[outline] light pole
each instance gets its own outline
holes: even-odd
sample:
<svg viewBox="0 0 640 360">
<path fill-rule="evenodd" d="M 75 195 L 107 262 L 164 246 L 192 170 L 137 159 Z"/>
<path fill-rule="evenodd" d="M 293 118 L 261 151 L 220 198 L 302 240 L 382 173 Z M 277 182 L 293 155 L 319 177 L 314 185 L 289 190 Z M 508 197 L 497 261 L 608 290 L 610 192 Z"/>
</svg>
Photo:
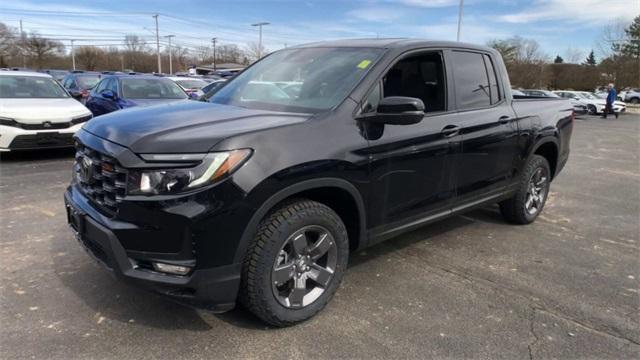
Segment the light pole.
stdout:
<svg viewBox="0 0 640 360">
<path fill-rule="evenodd" d="M 213 56 L 213 66 L 214 72 L 216 69 L 216 46 L 217 38 L 215 37 L 212 38 Z"/>
<path fill-rule="evenodd" d="M 73 70 L 76 70 L 75 52 L 74 47 L 74 39 L 70 40 L 71 46 L 72 65 Z"/>
<path fill-rule="evenodd" d="M 173 74 L 172 69 L 172 54 L 171 39 L 176 36 L 174 35 L 166 35 L 165 38 L 168 38 L 168 42 L 169 60 L 169 72 L 171 76 Z"/>
<path fill-rule="evenodd" d="M 151 16 L 155 18 L 156 35 L 157 55 L 158 69 L 158 73 L 162 73 L 161 63 L 160 46 L 159 41 L 159 37 L 158 14 Z"/>
<path fill-rule="evenodd" d="M 250 25 L 259 27 L 259 34 L 258 53 L 258 58 L 259 60 L 262 56 L 262 27 L 271 24 L 268 22 L 261 22 L 259 23 L 252 24 Z"/>
<path fill-rule="evenodd" d="M 463 13 L 464 0 L 460 0 L 459 9 L 458 27 L 457 30 L 457 39 L 458 43 L 460 41 L 461 29 Z"/>
</svg>

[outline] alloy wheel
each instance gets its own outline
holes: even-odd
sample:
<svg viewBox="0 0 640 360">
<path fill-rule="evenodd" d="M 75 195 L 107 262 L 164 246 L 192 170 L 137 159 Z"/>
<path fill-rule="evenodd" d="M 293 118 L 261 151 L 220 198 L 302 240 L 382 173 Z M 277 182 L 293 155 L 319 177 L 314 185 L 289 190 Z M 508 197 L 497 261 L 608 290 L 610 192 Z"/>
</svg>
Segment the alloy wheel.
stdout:
<svg viewBox="0 0 640 360">
<path fill-rule="evenodd" d="M 548 180 L 549 176 L 545 168 L 540 167 L 533 173 L 529 181 L 525 204 L 525 209 L 529 215 L 533 215 L 537 213 L 541 210 L 547 195 L 548 189 Z"/>
<path fill-rule="evenodd" d="M 275 259 L 271 276 L 273 293 L 278 302 L 286 308 L 302 308 L 314 302 L 323 294 L 333 278 L 338 259 L 338 251 L 336 243 L 330 232 L 324 227 L 317 225 L 312 225 L 301 228 L 288 237 Z"/>
</svg>

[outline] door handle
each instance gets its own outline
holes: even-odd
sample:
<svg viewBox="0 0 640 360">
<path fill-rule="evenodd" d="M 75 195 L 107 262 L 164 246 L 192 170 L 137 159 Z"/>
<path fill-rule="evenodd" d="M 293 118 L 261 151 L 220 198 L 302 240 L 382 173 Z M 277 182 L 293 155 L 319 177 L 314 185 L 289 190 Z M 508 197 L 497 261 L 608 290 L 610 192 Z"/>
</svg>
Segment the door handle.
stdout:
<svg viewBox="0 0 640 360">
<path fill-rule="evenodd" d="M 452 137 L 458 134 L 461 128 L 455 125 L 448 125 L 444 127 L 441 132 L 445 137 Z"/>
<path fill-rule="evenodd" d="M 510 122 L 511 120 L 512 119 L 508 116 L 506 115 L 499 117 L 498 122 L 501 124 L 506 124 Z"/>
</svg>

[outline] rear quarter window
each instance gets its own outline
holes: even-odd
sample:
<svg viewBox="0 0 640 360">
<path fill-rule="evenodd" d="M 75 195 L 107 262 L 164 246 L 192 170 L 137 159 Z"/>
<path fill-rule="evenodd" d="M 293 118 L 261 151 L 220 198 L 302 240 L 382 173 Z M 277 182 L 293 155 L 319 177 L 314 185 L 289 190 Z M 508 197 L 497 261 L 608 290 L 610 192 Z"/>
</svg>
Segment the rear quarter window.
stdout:
<svg viewBox="0 0 640 360">
<path fill-rule="evenodd" d="M 491 106 L 491 87 L 482 54 L 463 51 L 452 51 L 451 53 L 456 97 L 457 109 L 462 110 L 482 108 Z"/>
</svg>

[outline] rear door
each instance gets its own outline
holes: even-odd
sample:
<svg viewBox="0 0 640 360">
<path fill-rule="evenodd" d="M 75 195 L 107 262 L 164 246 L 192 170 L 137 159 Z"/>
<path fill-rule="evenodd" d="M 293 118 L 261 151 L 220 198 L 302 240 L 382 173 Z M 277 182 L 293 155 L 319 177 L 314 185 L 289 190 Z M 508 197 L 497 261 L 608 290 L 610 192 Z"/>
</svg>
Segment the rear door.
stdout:
<svg viewBox="0 0 640 360">
<path fill-rule="evenodd" d="M 446 53 L 448 65 L 454 69 L 453 73 L 456 111 L 458 111 L 455 124 L 460 135 L 460 150 L 456 157 L 453 170 L 456 187 L 456 208 L 484 200 L 504 191 L 511 181 L 515 168 L 515 163 L 518 153 L 518 133 L 516 117 L 510 104 L 505 98 L 503 86 L 492 58 L 486 53 L 471 51 L 452 50 Z"/>
</svg>

